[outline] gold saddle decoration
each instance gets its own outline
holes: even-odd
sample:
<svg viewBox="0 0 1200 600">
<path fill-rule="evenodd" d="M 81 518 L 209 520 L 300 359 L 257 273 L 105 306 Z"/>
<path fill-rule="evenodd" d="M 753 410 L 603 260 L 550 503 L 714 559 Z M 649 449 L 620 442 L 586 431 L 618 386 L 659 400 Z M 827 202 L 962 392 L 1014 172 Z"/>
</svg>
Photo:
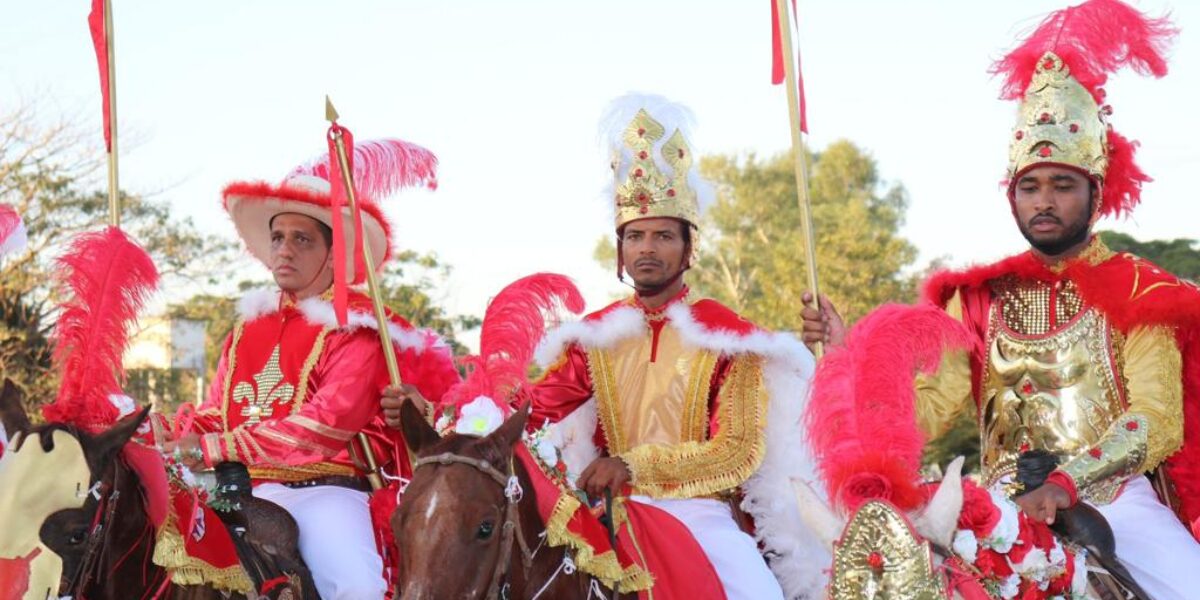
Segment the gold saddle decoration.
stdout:
<svg viewBox="0 0 1200 600">
<path fill-rule="evenodd" d="M 254 384 L 245 381 L 237 383 L 233 390 L 232 399 L 235 404 L 244 404 L 240 414 L 247 418 L 247 423 L 256 424 L 272 416 L 274 403 L 290 401 L 295 393 L 295 387 L 291 384 L 283 381 L 284 376 L 280 367 L 280 348 L 278 344 L 261 371 L 253 376 Z"/>
<path fill-rule="evenodd" d="M 889 503 L 873 500 L 862 505 L 854 514 L 846 526 L 842 538 L 835 544 L 833 569 L 829 591 L 830 600 L 943 600 L 946 596 L 940 576 L 934 573 L 930 545 L 916 536 L 906 519 Z"/>
</svg>

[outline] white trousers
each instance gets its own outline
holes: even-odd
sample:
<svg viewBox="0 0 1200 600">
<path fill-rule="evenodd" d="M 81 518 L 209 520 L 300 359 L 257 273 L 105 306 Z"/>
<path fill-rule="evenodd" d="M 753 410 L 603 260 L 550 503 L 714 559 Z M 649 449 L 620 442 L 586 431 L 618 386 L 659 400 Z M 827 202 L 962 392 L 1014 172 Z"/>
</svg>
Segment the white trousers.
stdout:
<svg viewBox="0 0 1200 600">
<path fill-rule="evenodd" d="M 383 598 L 388 588 L 383 576 L 383 562 L 377 551 L 366 493 L 336 486 L 320 486 L 294 489 L 275 483 L 263 483 L 254 488 L 253 495 L 279 504 L 295 518 L 300 530 L 299 547 L 302 557 L 311 571 L 322 600 L 374 600 Z"/>
<path fill-rule="evenodd" d="M 653 506 L 670 514 L 684 524 L 694 537 L 714 568 L 721 582 L 728 600 L 783 600 L 783 595 L 779 584 L 760 553 L 754 539 L 739 528 L 733 518 L 728 504 L 712 499 L 653 499 L 642 496 L 632 496 L 632 500 Z"/>
<path fill-rule="evenodd" d="M 1121 495 L 1111 503 L 1097 508 L 1108 521 L 1114 532 L 1117 555 L 1140 585 L 1155 600 L 1194 600 L 1200 597 L 1200 545 L 1188 532 L 1173 512 L 1160 502 L 1149 480 L 1144 477 L 1136 477 L 1127 484 Z"/>
</svg>

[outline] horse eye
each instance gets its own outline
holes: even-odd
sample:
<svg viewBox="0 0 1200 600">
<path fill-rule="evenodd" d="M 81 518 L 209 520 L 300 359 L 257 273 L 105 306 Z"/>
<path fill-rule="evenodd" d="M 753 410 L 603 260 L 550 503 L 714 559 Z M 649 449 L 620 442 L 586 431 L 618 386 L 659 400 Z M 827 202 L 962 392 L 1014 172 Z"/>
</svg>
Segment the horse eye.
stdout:
<svg viewBox="0 0 1200 600">
<path fill-rule="evenodd" d="M 490 521 L 484 521 L 479 526 L 476 533 L 476 539 L 485 540 L 491 537 L 494 531 L 494 524 Z"/>
<path fill-rule="evenodd" d="M 68 544 L 73 545 L 77 545 L 83 543 L 87 537 L 87 529 L 82 527 L 72 530 L 68 539 Z"/>
</svg>

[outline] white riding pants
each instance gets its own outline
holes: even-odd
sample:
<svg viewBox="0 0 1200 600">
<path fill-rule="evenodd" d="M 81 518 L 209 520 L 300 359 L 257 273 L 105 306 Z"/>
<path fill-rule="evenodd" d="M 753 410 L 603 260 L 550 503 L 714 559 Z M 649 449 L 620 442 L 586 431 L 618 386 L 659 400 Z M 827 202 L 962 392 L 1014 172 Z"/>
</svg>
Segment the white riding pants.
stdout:
<svg viewBox="0 0 1200 600">
<path fill-rule="evenodd" d="M 1194 600 L 1200 597 L 1200 545 L 1188 532 L 1173 512 L 1160 502 L 1149 480 L 1144 477 L 1135 477 L 1126 486 L 1120 496 L 1108 505 L 1096 507 L 1108 521 L 1114 533 L 1118 557 L 1145 591 L 1156 600 Z"/>
<path fill-rule="evenodd" d="M 302 557 L 311 571 L 318 591 L 323 600 L 374 600 L 383 598 L 388 588 L 383 576 L 383 564 L 377 550 L 369 510 L 367 493 L 336 486 L 319 486 L 293 489 L 276 483 L 263 483 L 253 489 L 254 496 L 279 504 L 295 518 L 300 530 L 299 546 Z"/>
</svg>

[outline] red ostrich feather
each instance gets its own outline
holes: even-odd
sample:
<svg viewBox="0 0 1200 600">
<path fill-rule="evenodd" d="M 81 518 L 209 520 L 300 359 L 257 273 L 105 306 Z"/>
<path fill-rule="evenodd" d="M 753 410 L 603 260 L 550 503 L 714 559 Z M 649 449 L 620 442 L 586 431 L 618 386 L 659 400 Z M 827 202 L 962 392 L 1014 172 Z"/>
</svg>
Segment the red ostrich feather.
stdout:
<svg viewBox="0 0 1200 600">
<path fill-rule="evenodd" d="M 426 148 L 398 139 L 376 139 L 354 143 L 352 161 L 355 187 L 364 202 L 371 202 L 387 196 L 403 188 L 421 186 L 436 189 L 437 185 L 436 172 L 438 161 L 436 156 Z M 330 180 L 331 173 L 328 154 L 322 154 L 309 162 L 294 169 L 289 176 L 310 175 Z"/>
</svg>

